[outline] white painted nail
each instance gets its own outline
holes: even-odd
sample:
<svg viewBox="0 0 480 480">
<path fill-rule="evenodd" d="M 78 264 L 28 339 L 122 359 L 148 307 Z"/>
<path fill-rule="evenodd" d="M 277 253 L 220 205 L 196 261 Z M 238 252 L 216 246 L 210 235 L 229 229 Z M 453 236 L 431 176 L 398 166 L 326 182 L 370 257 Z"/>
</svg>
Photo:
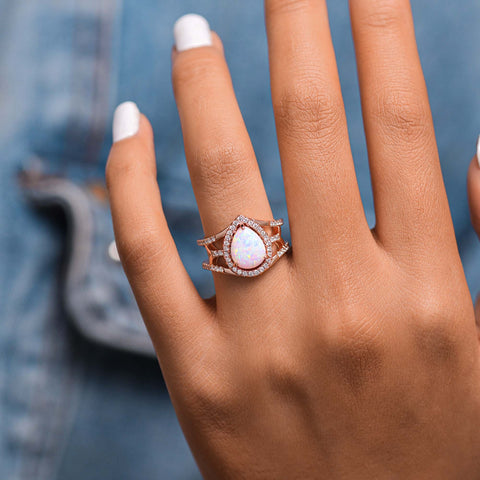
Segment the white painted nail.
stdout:
<svg viewBox="0 0 480 480">
<path fill-rule="evenodd" d="M 114 113 L 113 130 L 113 139 L 114 143 L 136 135 L 138 133 L 140 120 L 140 112 L 137 106 L 134 102 L 124 102 L 118 106 Z"/>
<path fill-rule="evenodd" d="M 112 241 L 109 246 L 108 249 L 108 254 L 111 259 L 116 262 L 120 262 L 120 258 L 118 250 L 115 241 Z"/>
<path fill-rule="evenodd" d="M 211 30 L 207 21 L 204 17 L 196 14 L 188 14 L 181 17 L 175 22 L 173 31 L 174 31 L 175 46 L 179 52 L 194 48 L 205 46 L 211 46 L 212 44 Z"/>
<path fill-rule="evenodd" d="M 480 168 L 480 135 L 477 140 L 477 161 Z"/>
</svg>

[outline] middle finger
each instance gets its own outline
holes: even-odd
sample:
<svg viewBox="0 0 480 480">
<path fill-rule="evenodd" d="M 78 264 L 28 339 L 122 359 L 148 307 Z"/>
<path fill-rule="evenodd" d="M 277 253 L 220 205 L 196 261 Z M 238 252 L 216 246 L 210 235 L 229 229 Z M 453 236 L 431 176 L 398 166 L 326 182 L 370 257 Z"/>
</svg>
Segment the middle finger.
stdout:
<svg viewBox="0 0 480 480">
<path fill-rule="evenodd" d="M 283 169 L 295 261 L 312 264 L 311 250 L 319 252 L 322 264 L 331 263 L 333 268 L 339 265 L 339 259 L 348 258 L 354 248 L 373 238 L 367 225 L 358 187 L 349 141 L 346 119 L 333 46 L 330 33 L 326 0 L 266 0 L 265 5 L 270 61 L 272 96 L 276 121 L 279 146 Z"/>
</svg>

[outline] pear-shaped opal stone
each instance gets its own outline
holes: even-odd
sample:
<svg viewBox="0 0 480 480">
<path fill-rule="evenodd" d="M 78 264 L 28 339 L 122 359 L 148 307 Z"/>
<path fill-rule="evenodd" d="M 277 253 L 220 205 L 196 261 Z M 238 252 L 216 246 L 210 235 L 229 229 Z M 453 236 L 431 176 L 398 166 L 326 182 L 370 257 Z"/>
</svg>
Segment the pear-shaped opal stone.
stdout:
<svg viewBox="0 0 480 480">
<path fill-rule="evenodd" d="M 242 227 L 238 228 L 231 242 L 231 257 L 235 264 L 242 269 L 247 270 L 254 269 L 263 263 L 266 257 L 266 250 L 265 245 L 260 236 L 253 230 L 243 225 Z"/>
</svg>

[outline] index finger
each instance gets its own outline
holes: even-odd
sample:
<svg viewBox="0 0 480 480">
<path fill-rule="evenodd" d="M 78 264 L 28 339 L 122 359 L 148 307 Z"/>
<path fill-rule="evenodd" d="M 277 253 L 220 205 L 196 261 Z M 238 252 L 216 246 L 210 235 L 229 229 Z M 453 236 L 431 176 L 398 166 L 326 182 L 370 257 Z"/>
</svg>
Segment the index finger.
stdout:
<svg viewBox="0 0 480 480">
<path fill-rule="evenodd" d="M 116 241 L 121 260 L 146 325 L 161 361 L 172 357 L 177 363 L 187 339 L 200 336 L 207 324 L 209 309 L 196 290 L 182 263 L 171 235 L 163 211 L 156 176 L 156 166 L 152 131 L 148 120 L 138 112 L 137 106 L 129 102 L 119 106 L 115 114 L 114 127 L 115 142 L 110 153 L 106 169 L 106 176 Z"/>
</svg>

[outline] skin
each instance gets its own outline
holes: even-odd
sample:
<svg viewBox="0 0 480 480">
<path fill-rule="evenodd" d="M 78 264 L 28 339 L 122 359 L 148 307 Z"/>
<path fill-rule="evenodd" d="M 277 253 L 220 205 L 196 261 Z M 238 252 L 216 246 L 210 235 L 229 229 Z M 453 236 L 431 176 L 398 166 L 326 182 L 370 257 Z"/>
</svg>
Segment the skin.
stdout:
<svg viewBox="0 0 480 480">
<path fill-rule="evenodd" d="M 155 348 L 178 418 L 203 475 L 209 479 L 480 479 L 480 356 L 474 309 L 461 264 L 441 172 L 427 93 L 416 46 L 410 6 L 408 0 L 350 0 L 350 10 L 357 57 L 377 223 L 372 232 L 366 223 L 354 170 L 325 0 L 265 0 L 271 74 L 271 86 L 294 251 L 259 278 L 246 279 L 214 274 L 216 298 L 202 300 L 183 267 L 165 219 L 157 183 L 153 136 L 149 121 L 142 116 L 139 134 L 113 145 L 106 172 L 118 250 Z M 234 95 L 220 39 L 214 33 L 214 45 L 172 54 L 173 85 L 183 130 L 186 158 L 206 235 L 220 231 L 240 213 L 256 218 L 273 219 L 253 150 Z M 480 169 L 474 159 L 467 179 L 473 224 L 480 232 Z"/>
</svg>

